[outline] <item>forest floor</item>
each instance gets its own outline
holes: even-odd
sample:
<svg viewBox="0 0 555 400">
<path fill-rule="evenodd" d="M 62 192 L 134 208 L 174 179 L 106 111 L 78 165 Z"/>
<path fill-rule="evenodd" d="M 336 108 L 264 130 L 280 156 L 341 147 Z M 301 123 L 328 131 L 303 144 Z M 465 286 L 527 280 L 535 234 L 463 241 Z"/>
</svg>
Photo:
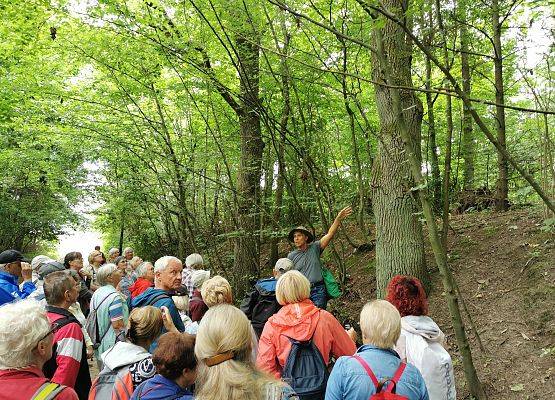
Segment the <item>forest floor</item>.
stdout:
<svg viewBox="0 0 555 400">
<path fill-rule="evenodd" d="M 490 399 L 555 399 L 555 236 L 541 230 L 543 219 L 540 212 L 530 209 L 520 209 L 504 213 L 482 212 L 452 216 L 448 245 L 449 264 L 482 342 L 485 351 L 480 350 L 476 336 L 468 321 L 468 314 L 464 316 L 476 369 Z M 331 302 L 329 309 L 342 321 L 358 321 L 358 315 L 364 303 L 375 297 L 374 268 L 374 252 L 358 254 L 354 252 L 346 258 L 349 278 L 344 296 Z M 458 399 L 470 398 L 463 373 L 462 362 L 457 346 L 438 271 L 433 260 L 433 254 L 428 250 L 428 265 L 432 275 L 433 289 L 430 295 L 430 315 L 446 334 L 448 349 L 453 359 Z"/>
</svg>

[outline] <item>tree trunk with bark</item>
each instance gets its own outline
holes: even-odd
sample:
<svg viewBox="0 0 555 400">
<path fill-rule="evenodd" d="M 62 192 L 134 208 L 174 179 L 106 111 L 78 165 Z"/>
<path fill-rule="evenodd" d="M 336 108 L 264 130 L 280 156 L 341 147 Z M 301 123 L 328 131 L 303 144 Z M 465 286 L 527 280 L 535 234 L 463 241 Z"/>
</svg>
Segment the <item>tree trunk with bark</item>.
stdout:
<svg viewBox="0 0 555 400">
<path fill-rule="evenodd" d="M 247 271 L 254 276 L 259 275 L 260 238 L 257 232 L 260 212 L 260 190 L 261 168 L 264 144 L 262 139 L 259 112 L 260 103 L 259 96 L 259 51 L 257 38 L 253 37 L 252 33 L 243 31 L 237 35 L 235 42 L 237 55 L 240 84 L 240 108 L 238 113 L 239 119 L 241 143 L 241 153 L 240 164 L 237 177 L 237 228 L 239 232 L 235 242 L 234 250 L 236 271 Z"/>
<path fill-rule="evenodd" d="M 428 128 L 428 144 L 430 160 L 431 174 L 431 190 L 433 202 L 433 206 L 436 211 L 441 209 L 441 181 L 439 169 L 438 152 L 436 137 L 436 129 L 434 111 L 434 100 L 431 92 L 426 92 L 426 97 Z M 434 29 L 431 8 L 428 14 L 428 28 L 424 43 L 430 47 L 434 39 Z M 426 81 L 425 85 L 428 90 L 432 90 L 432 64 L 429 58 L 426 58 Z"/>
<path fill-rule="evenodd" d="M 503 63 L 501 39 L 501 31 L 502 25 L 500 20 L 498 0 L 492 0 L 492 7 L 493 42 L 494 46 L 494 74 L 495 82 L 496 121 L 497 140 L 500 146 L 506 149 L 506 132 L 504 100 L 503 67 Z M 505 211 L 509 208 L 508 195 L 508 163 L 502 153 L 497 152 L 498 175 L 496 187 L 495 205 L 496 211 Z"/>
<path fill-rule="evenodd" d="M 399 121 L 394 111 L 391 96 L 391 89 L 380 85 L 375 85 L 376 103 L 380 121 L 380 128 L 377 154 L 373 165 L 372 180 L 373 204 L 376 221 L 376 273 L 378 297 L 384 298 L 386 286 L 392 277 L 398 274 L 410 275 L 419 278 L 428 289 L 429 279 L 425 261 L 422 227 L 417 214 L 420 211 L 410 189 L 414 186 L 406 152 L 399 130 Z M 380 30 L 384 40 L 384 50 L 392 78 L 390 84 L 412 88 L 411 71 L 412 54 L 410 42 L 405 35 L 401 27 L 390 21 L 386 21 Z M 417 154 L 420 154 L 421 126 L 423 114 L 422 104 L 412 91 L 404 90 L 400 92 L 401 102 L 411 139 Z M 374 81 L 385 82 L 385 76 L 379 65 L 379 61 L 376 55 L 372 53 L 372 77 Z M 402 2 L 395 0 L 385 0 L 384 6 L 396 12 L 403 19 Z M 377 40 L 374 33 L 372 40 L 375 45 Z"/>
<path fill-rule="evenodd" d="M 469 108 L 463 103 L 462 134 L 461 152 L 464 161 L 463 178 L 463 189 L 473 189 L 475 177 L 475 161 L 476 147 L 472 123 L 472 117 Z M 467 17 L 467 13 L 466 0 L 459 0 L 459 18 L 462 20 L 459 26 L 461 53 L 461 65 L 462 89 L 467 96 L 470 97 L 471 87 L 471 76 L 469 63 L 468 46 L 469 41 L 466 23 Z"/>
</svg>

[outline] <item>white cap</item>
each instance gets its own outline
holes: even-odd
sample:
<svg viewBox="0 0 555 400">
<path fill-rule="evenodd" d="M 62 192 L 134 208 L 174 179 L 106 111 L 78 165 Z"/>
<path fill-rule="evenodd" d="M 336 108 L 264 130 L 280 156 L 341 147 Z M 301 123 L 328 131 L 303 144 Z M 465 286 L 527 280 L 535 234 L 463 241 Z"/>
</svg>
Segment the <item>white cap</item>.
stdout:
<svg viewBox="0 0 555 400">
<path fill-rule="evenodd" d="M 289 271 L 289 270 L 294 269 L 294 264 L 290 259 L 286 258 L 281 258 L 279 259 L 278 259 L 275 265 L 274 270 L 282 273 Z"/>
<path fill-rule="evenodd" d="M 203 263 L 203 259 L 201 255 L 197 253 L 193 253 L 188 256 L 187 257 L 185 260 L 185 266 L 189 268 L 194 265 L 202 265 Z"/>
<path fill-rule="evenodd" d="M 203 283 L 210 278 L 210 271 L 208 270 L 196 270 L 192 272 L 191 277 L 191 281 L 193 285 L 193 287 L 199 289 L 201 288 Z"/>
</svg>

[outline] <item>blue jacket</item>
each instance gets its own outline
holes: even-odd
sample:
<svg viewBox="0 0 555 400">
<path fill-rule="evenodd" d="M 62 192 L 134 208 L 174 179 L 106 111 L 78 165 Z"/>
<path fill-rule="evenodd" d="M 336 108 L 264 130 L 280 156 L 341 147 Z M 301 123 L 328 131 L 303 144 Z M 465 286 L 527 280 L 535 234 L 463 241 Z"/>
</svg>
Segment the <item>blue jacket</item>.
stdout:
<svg viewBox="0 0 555 400">
<path fill-rule="evenodd" d="M 23 289 L 24 290 L 20 291 L 18 285 L 18 277 L 9 273 L 4 271 L 0 271 L 0 306 L 4 304 L 13 302 L 15 300 L 19 299 L 23 299 L 27 297 L 36 289 L 35 285 L 31 282 L 25 282 L 23 285 Z"/>
<path fill-rule="evenodd" d="M 185 332 L 185 327 L 178 311 L 171 297 L 171 294 L 161 289 L 149 288 L 147 290 L 131 300 L 131 304 L 132 308 L 141 307 L 149 305 L 159 308 L 163 306 L 167 307 L 169 311 L 175 326 L 181 332 Z M 149 350 L 152 354 L 157 346 L 157 339 L 151 346 Z M 162 328 L 162 333 L 166 332 L 165 328 Z"/>
<path fill-rule="evenodd" d="M 352 357 L 343 356 L 338 359 L 331 373 L 327 384 L 325 400 L 347 399 L 352 400 L 367 400 L 376 390 L 370 378 L 360 363 Z M 358 350 L 356 354 L 367 362 L 379 381 L 392 377 L 402 361 L 394 350 L 376 348 L 372 345 L 363 345 Z M 396 388 L 396 393 L 405 396 L 410 400 L 429 400 L 428 394 L 424 380 L 417 368 L 408 363 Z"/>
<path fill-rule="evenodd" d="M 194 398 L 192 392 L 179 386 L 174 382 L 158 374 L 155 375 L 155 376 L 138 386 L 129 400 L 138 400 L 140 394 L 140 400 L 193 400 Z"/>
</svg>

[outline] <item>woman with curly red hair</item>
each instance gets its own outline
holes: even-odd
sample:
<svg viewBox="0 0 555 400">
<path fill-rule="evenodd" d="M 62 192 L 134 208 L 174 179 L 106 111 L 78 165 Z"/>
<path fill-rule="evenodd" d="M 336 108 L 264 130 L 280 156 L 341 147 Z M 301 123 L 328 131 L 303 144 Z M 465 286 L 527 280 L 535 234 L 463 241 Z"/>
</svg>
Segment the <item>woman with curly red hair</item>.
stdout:
<svg viewBox="0 0 555 400">
<path fill-rule="evenodd" d="M 397 275 L 388 283 L 386 299 L 397 308 L 401 316 L 401 334 L 395 348 L 401 359 L 417 367 L 425 380 L 430 399 L 455 400 L 456 396 L 453 369 L 450 355 L 443 347 L 445 336 L 439 327 L 428 315 L 428 300 L 422 284 L 417 278 L 401 275 Z"/>
</svg>

